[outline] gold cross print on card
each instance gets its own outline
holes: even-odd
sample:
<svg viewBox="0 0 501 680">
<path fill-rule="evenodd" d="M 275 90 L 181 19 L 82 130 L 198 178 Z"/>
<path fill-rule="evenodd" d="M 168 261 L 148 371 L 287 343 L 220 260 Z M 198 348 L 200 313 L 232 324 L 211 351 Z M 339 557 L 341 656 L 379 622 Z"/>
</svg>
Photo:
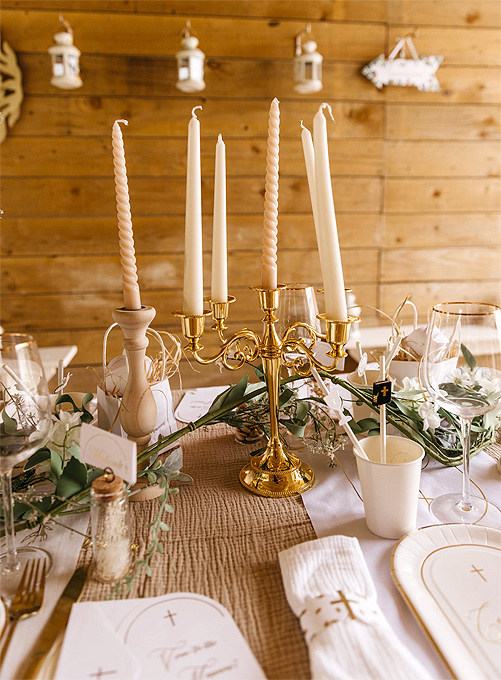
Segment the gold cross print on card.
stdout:
<svg viewBox="0 0 501 680">
<path fill-rule="evenodd" d="M 485 569 L 480 569 L 476 567 L 472 564 L 472 568 L 470 573 L 478 573 L 478 574 L 483 580 L 483 581 L 487 582 L 487 580 L 483 574 L 481 572 L 485 571 L 483 570 Z"/>
</svg>

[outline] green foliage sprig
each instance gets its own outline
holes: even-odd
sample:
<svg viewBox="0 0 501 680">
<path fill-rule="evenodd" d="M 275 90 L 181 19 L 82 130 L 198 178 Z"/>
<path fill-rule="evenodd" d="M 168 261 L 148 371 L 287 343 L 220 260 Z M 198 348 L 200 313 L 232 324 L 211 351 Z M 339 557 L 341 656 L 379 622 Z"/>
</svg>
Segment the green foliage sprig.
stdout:
<svg viewBox="0 0 501 680">
<path fill-rule="evenodd" d="M 393 398 L 391 402 L 386 405 L 386 413 L 387 421 L 405 436 L 422 445 L 427 454 L 445 466 L 456 466 L 462 463 L 461 426 L 459 418 L 443 408 L 439 408 L 440 426 L 433 431 L 424 428 L 424 422 L 417 409 L 411 394 L 408 399 Z M 474 419 L 472 425 L 472 432 L 471 455 L 474 455 L 488 446 L 495 440 L 496 428 L 496 420 L 481 416 Z M 323 377 L 330 379 L 333 383 L 342 387 L 352 394 L 356 403 L 368 405 L 375 413 L 379 415 L 379 408 L 372 403 L 372 386 L 356 386 L 338 377 L 323 374 Z M 379 435 L 379 421 L 375 418 L 366 418 L 359 421 L 351 420 L 350 425 L 355 434 L 361 434 L 365 433 L 369 436 Z"/>
</svg>

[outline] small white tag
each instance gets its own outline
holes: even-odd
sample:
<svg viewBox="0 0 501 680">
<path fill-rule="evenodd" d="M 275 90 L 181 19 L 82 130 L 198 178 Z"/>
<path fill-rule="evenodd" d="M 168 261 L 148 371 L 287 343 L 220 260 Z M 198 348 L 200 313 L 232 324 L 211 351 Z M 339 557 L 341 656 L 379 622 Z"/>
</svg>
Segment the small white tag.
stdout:
<svg viewBox="0 0 501 680">
<path fill-rule="evenodd" d="M 137 471 L 137 447 L 135 442 L 125 439 L 114 434 L 100 429 L 89 424 L 82 424 L 80 442 L 81 459 L 86 463 L 102 469 L 109 466 L 117 476 L 132 484 L 136 483 Z"/>
</svg>

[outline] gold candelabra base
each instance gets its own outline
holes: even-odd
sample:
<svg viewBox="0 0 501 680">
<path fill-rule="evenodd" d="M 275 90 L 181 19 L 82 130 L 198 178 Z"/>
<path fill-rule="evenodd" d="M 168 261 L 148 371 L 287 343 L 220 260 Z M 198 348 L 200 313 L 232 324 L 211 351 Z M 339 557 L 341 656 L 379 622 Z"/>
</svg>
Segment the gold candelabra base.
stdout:
<svg viewBox="0 0 501 680">
<path fill-rule="evenodd" d="M 325 333 L 320 333 L 312 326 L 304 322 L 296 322 L 287 327 L 281 339 L 277 334 L 275 313 L 278 308 L 280 292 L 285 286 L 274 289 L 252 287 L 258 294 L 261 308 L 264 313 L 264 330 L 261 338 L 254 331 L 244 328 L 225 340 L 224 333 L 229 304 L 215 303 L 208 299 L 212 310 L 200 315 L 186 315 L 181 312 L 174 313 L 181 318 L 183 333 L 188 342 L 186 349 L 191 351 L 196 361 L 202 364 L 220 363 L 229 370 L 237 370 L 261 357 L 268 392 L 270 415 L 270 433 L 268 445 L 264 453 L 255 456 L 242 468 L 239 477 L 241 483 L 249 492 L 266 497 L 285 497 L 302 493 L 308 490 L 314 484 L 314 473 L 311 467 L 287 449 L 279 433 L 279 392 L 281 367 L 285 366 L 304 378 L 310 375 L 312 366 L 327 372 L 334 371 L 340 358 L 346 356 L 344 346 L 349 339 L 350 325 L 359 319 L 350 315 L 346 321 L 327 319 L 324 314 L 319 316 L 325 325 Z M 218 332 L 222 342 L 220 349 L 214 356 L 206 358 L 199 353 L 203 348 L 199 341 L 204 331 L 204 320 L 210 313 L 216 324 L 212 327 Z M 328 342 L 331 348 L 327 354 L 332 361 L 330 365 L 324 365 L 316 359 L 313 349 L 317 340 Z M 298 337 L 295 332 L 300 329 L 306 330 L 307 337 Z"/>
</svg>

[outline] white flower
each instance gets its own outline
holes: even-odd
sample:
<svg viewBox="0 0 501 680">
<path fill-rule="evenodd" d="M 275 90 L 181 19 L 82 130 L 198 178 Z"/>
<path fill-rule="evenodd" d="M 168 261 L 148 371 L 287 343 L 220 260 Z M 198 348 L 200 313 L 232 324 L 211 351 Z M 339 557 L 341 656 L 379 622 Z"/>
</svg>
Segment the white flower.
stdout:
<svg viewBox="0 0 501 680">
<path fill-rule="evenodd" d="M 405 376 L 403 379 L 402 391 L 416 391 L 421 389 L 418 377 L 411 377 Z"/>
<path fill-rule="evenodd" d="M 436 407 L 433 403 L 429 401 L 425 401 L 420 405 L 418 409 L 418 413 L 423 420 L 423 430 L 425 431 L 429 430 L 433 434 L 435 430 L 440 424 L 441 419 L 436 411 Z"/>
<path fill-rule="evenodd" d="M 471 373 L 463 367 L 458 367 L 460 368 L 455 368 L 451 371 L 450 376 L 451 380 L 458 385 L 465 387 L 471 387 L 472 383 L 471 377 Z"/>
<path fill-rule="evenodd" d="M 53 417 L 54 421 L 52 431 L 49 439 L 59 448 L 68 447 L 75 444 L 79 445 L 80 436 L 81 412 L 73 412 L 60 410 L 59 414 L 59 418 Z"/>
</svg>

